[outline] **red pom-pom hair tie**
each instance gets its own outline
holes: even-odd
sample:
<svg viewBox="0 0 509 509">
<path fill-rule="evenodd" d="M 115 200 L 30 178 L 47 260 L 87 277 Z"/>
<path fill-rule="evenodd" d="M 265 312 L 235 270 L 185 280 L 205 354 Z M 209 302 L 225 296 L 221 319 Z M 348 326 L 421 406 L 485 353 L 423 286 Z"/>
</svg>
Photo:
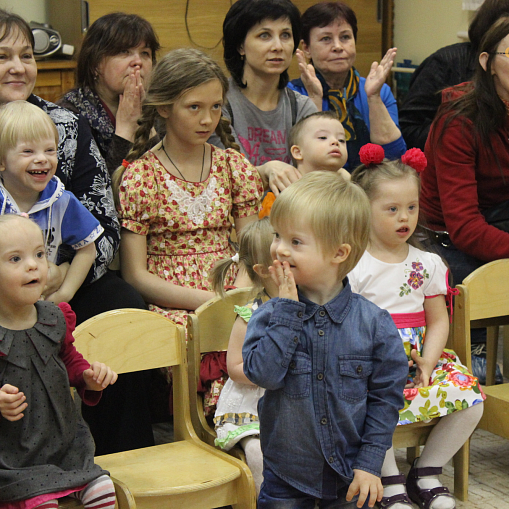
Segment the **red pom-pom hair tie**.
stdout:
<svg viewBox="0 0 509 509">
<path fill-rule="evenodd" d="M 402 163 L 411 167 L 418 173 L 421 173 L 427 166 L 427 160 L 425 155 L 420 148 L 411 148 L 400 158 Z"/>
<path fill-rule="evenodd" d="M 125 167 L 123 168 L 127 168 L 128 167 L 130 163 L 125 159 L 124 158 L 121 164 Z"/>
<path fill-rule="evenodd" d="M 376 144 L 369 143 L 361 147 L 359 154 L 361 163 L 367 166 L 375 165 L 382 163 L 385 156 L 384 150 L 381 146 Z"/>
</svg>

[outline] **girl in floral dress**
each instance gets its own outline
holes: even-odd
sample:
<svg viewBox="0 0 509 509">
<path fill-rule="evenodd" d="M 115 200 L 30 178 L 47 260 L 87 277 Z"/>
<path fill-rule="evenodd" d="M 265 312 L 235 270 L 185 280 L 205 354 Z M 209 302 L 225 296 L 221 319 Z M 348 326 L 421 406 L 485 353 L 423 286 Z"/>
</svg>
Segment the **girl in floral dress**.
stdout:
<svg viewBox="0 0 509 509">
<path fill-rule="evenodd" d="M 214 131 L 221 136 L 226 146 L 232 145 L 221 120 L 221 109 L 228 87 L 228 82 L 219 66 L 205 54 L 195 49 L 179 49 L 169 53 L 156 65 L 145 99 L 133 148 L 113 177 L 119 200 L 119 213 L 122 229 L 121 262 L 122 274 L 142 295 L 151 309 L 168 317 L 179 324 L 185 324 L 187 314 L 214 296 L 209 281 L 209 273 L 216 260 L 231 257 L 235 252 L 229 241 L 233 218 L 238 233 L 245 225 L 256 220 L 263 188 L 259 174 L 243 156 L 231 148 L 222 150 L 208 144 L 207 140 Z M 163 122 L 166 134 L 159 144 L 146 151 L 151 132 L 155 122 Z M 237 274 L 233 266 L 224 283 L 232 286 Z"/>
<path fill-rule="evenodd" d="M 452 350 L 444 350 L 448 336 L 449 324 L 446 301 L 450 301 L 452 291 L 449 286 L 447 268 L 439 255 L 420 250 L 413 238 L 419 215 L 420 173 L 426 166 L 426 158 L 419 149 L 411 149 L 398 161 L 384 161 L 384 152 L 381 146 L 368 144 L 360 150 L 362 165 L 353 172 L 352 179 L 365 190 L 371 202 L 372 226 L 367 250 L 349 277 L 353 290 L 390 312 L 399 330 L 410 364 L 409 381 L 405 390 L 405 406 L 400 412 L 399 425 L 442 417 L 432 430 L 422 454 L 415 462 L 406 479 L 398 470 L 392 447 L 387 453 L 382 470 L 383 497 L 380 508 L 407 509 L 412 506 L 408 496 L 423 509 L 451 509 L 455 507 L 455 499 L 437 478 L 443 466 L 458 451 L 474 430 L 482 414 L 484 396 L 477 379 L 469 373 Z"/>
</svg>

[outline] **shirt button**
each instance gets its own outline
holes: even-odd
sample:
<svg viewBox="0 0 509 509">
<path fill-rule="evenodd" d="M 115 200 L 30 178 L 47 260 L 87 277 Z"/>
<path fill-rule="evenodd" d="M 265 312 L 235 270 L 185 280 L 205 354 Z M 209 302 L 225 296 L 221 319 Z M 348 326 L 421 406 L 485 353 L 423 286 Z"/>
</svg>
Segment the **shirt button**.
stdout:
<svg viewBox="0 0 509 509">
<path fill-rule="evenodd" d="M 298 317 L 301 318 L 303 317 L 303 312 L 301 311 L 298 312 Z"/>
<path fill-rule="evenodd" d="M 291 361 L 289 365 L 290 369 L 295 369 L 296 365 L 296 362 L 295 361 Z"/>
<path fill-rule="evenodd" d="M 324 331 L 323 330 L 319 330 L 318 332 L 319 336 L 324 336 Z"/>
<path fill-rule="evenodd" d="M 334 461 L 334 457 L 332 456 L 331 455 L 328 459 L 329 463 L 331 463 L 331 465 Z"/>
<path fill-rule="evenodd" d="M 321 310 L 319 314 L 319 315 L 323 317 L 324 315 L 325 317 L 325 313 L 326 314 L 324 310 Z"/>
<path fill-rule="evenodd" d="M 299 339 L 298 336 L 295 336 L 293 340 L 295 342 L 293 343 L 298 343 Z"/>
<path fill-rule="evenodd" d="M 320 422 L 322 425 L 326 425 L 327 423 L 327 418 L 323 417 L 320 421 Z"/>
<path fill-rule="evenodd" d="M 362 366 L 360 365 L 356 368 L 356 372 L 359 374 L 361 374 L 363 370 Z"/>
<path fill-rule="evenodd" d="M 323 380 L 324 377 L 323 373 L 318 373 L 317 378 L 319 381 Z"/>
</svg>

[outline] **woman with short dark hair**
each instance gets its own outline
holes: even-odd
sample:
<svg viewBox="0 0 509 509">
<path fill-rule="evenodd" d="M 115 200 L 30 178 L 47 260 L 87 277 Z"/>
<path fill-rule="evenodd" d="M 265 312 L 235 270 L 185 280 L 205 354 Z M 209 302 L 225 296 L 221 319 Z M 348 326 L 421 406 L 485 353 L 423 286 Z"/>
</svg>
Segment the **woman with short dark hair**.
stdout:
<svg viewBox="0 0 509 509">
<path fill-rule="evenodd" d="M 300 40 L 300 12 L 290 0 L 239 0 L 232 5 L 225 18 L 223 25 L 224 61 L 231 75 L 229 91 L 227 95 L 228 103 L 223 106 L 223 115 L 231 122 L 233 134 L 242 152 L 253 165 L 257 167 L 265 183 L 270 176 L 272 189 L 277 193 L 300 176 L 291 165 L 291 154 L 287 143 L 290 129 L 300 118 L 317 111 L 310 99 L 286 88 L 289 79 L 287 70 Z M 211 141 L 221 147 L 218 137 L 213 137 Z"/>
<path fill-rule="evenodd" d="M 156 53 L 160 47 L 155 31 L 149 22 L 138 15 L 116 12 L 103 16 L 95 21 L 87 31 L 79 54 L 77 66 L 77 87 L 69 92 L 60 100 L 59 104 L 86 118 L 99 148 L 106 161 L 110 174 L 118 167 L 131 148 L 137 126 L 137 121 L 141 114 L 141 105 L 152 69 L 156 61 Z"/>
<path fill-rule="evenodd" d="M 291 81 L 289 88 L 309 96 L 319 109 L 335 111 L 344 127 L 347 141 L 348 160 L 345 166 L 350 172 L 360 164 L 359 151 L 362 146 L 370 142 L 382 145 L 388 159 L 398 158 L 405 152 L 406 146 L 399 128 L 396 100 L 385 81 L 393 63 L 396 53 L 395 47 L 390 49 L 379 64 L 374 61 L 367 78 L 360 77 L 354 66 L 356 57 L 357 19 L 353 10 L 343 2 L 322 2 L 309 7 L 302 16 L 302 51 L 296 51 L 302 77 Z"/>
</svg>

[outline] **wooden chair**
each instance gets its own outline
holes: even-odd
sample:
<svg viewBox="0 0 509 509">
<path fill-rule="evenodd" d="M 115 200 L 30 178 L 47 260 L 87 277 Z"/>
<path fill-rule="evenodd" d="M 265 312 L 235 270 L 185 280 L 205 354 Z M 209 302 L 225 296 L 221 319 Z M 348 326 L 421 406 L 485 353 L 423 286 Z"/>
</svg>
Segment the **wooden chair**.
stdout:
<svg viewBox="0 0 509 509">
<path fill-rule="evenodd" d="M 252 288 L 242 288 L 227 292 L 226 298 L 215 297 L 202 305 L 192 314 L 188 315 L 188 348 L 189 370 L 189 382 L 191 413 L 192 422 L 195 430 L 200 439 L 213 446 L 216 434 L 205 418 L 202 395 L 197 392 L 200 373 L 200 364 L 202 355 L 209 352 L 222 351 L 227 350 L 232 327 L 237 316 L 234 311 L 234 305 L 245 305 L 249 300 L 252 294 Z M 237 457 L 244 457 L 239 447 L 231 452 Z"/>
<path fill-rule="evenodd" d="M 479 268 L 472 273 L 458 287 L 460 294 L 455 298 L 454 325 L 454 335 L 464 339 L 458 342 L 464 346 L 464 351 L 456 350 L 461 359 L 466 359 L 470 369 L 470 348 L 471 344 L 470 327 L 487 327 L 487 360 L 486 387 L 483 387 L 486 397 L 483 416 L 478 427 L 509 439 L 509 383 L 494 386 L 499 330 L 499 325 L 509 325 L 509 258 L 491 262 Z"/>
<path fill-rule="evenodd" d="M 99 360 L 109 365 L 118 373 L 123 373 L 173 365 L 174 436 L 176 441 L 172 443 L 97 457 L 96 462 L 127 486 L 133 495 L 138 509 L 192 508 L 203 509 L 230 505 L 239 509 L 256 509 L 255 489 L 251 473 L 245 464 L 199 440 L 192 426 L 190 416 L 186 349 L 184 328 L 153 312 L 136 309 L 124 309 L 103 313 L 84 322 L 75 330 L 76 346 L 88 361 Z"/>
<path fill-rule="evenodd" d="M 136 509 L 136 504 L 134 498 L 128 488 L 122 483 L 116 479 L 112 478 L 115 487 L 116 501 L 116 507 L 119 509 Z M 59 509 L 75 509 L 73 508 L 82 509 L 84 507 L 81 502 L 73 498 L 69 497 L 65 497 L 59 500 Z"/>
</svg>

